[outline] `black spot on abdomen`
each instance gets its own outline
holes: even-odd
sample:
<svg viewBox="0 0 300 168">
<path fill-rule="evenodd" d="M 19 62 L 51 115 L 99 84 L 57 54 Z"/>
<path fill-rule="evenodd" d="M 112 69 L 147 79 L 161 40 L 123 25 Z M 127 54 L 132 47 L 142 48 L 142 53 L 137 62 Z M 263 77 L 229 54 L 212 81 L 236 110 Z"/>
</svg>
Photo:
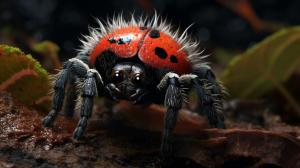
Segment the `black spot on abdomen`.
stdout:
<svg viewBox="0 0 300 168">
<path fill-rule="evenodd" d="M 168 57 L 166 56 L 168 56 L 166 52 L 163 48 L 157 47 L 155 49 L 155 53 L 159 58 L 164 59 Z"/>
<path fill-rule="evenodd" d="M 116 43 L 117 42 L 114 38 L 110 38 L 107 40 L 111 43 Z"/>
<path fill-rule="evenodd" d="M 124 40 L 121 38 L 117 41 L 118 46 L 119 45 L 125 44 Z"/>
<path fill-rule="evenodd" d="M 170 61 L 173 63 L 178 63 L 178 60 L 176 56 L 172 55 L 170 57 Z"/>
<path fill-rule="evenodd" d="M 150 37 L 153 38 L 159 38 L 160 36 L 160 32 L 157 30 L 151 30 L 151 32 L 149 34 Z"/>
</svg>

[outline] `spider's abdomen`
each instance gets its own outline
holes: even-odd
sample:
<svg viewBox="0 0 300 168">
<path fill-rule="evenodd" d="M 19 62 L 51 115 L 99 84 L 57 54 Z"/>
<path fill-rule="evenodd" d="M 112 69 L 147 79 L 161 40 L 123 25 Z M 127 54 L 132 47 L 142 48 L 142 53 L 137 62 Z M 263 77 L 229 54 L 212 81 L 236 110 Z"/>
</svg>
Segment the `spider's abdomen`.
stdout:
<svg viewBox="0 0 300 168">
<path fill-rule="evenodd" d="M 187 53 L 186 52 L 179 43 L 170 36 L 164 33 L 157 30 L 151 30 L 146 36 L 140 49 L 138 55 L 139 57 L 144 63 L 149 65 L 155 68 L 164 68 L 169 69 L 179 74 L 190 73 L 191 71 L 191 64 L 187 57 Z"/>
<path fill-rule="evenodd" d="M 132 26 L 120 28 L 108 33 L 105 37 L 101 38 L 95 47 L 92 51 L 90 57 L 90 65 L 94 66 L 96 58 L 101 55 L 104 51 L 111 51 L 117 56 L 123 58 L 130 58 L 136 56 L 144 63 L 154 68 L 161 69 L 168 69 L 173 71 L 179 74 L 190 73 L 191 71 L 191 64 L 187 57 L 187 53 L 179 43 L 169 35 L 163 32 L 153 29 L 144 27 Z"/>
<path fill-rule="evenodd" d="M 111 51 L 116 55 L 119 57 L 125 58 L 129 58 L 135 56 L 137 53 L 141 44 L 142 40 L 146 34 L 148 30 L 137 27 L 124 27 L 107 34 L 105 37 L 101 38 L 91 53 L 90 58 L 90 65 L 94 65 L 96 58 L 100 55 L 105 51 Z"/>
</svg>

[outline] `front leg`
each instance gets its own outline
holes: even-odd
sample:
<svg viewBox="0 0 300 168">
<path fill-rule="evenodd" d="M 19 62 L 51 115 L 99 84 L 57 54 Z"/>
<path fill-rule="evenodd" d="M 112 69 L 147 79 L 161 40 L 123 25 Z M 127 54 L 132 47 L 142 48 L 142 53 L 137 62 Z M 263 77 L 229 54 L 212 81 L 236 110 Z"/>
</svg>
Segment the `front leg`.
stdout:
<svg viewBox="0 0 300 168">
<path fill-rule="evenodd" d="M 54 87 L 54 93 L 53 100 L 52 109 L 48 114 L 43 120 L 42 122 L 44 127 L 49 127 L 53 122 L 58 114 L 62 108 L 65 97 L 65 90 L 67 90 L 66 109 L 64 109 L 70 113 L 67 114 L 73 114 L 74 106 L 75 104 L 73 98 L 74 100 L 77 96 L 73 89 L 74 81 L 77 78 L 84 78 L 89 68 L 88 65 L 83 62 L 82 58 L 77 57 L 75 58 L 69 59 L 68 61 L 64 63 L 63 68 L 63 69 L 57 76 Z M 69 83 L 69 87 L 66 87 L 68 83 Z"/>
<path fill-rule="evenodd" d="M 162 140 L 161 148 L 161 152 L 164 162 L 168 163 L 170 160 L 173 154 L 172 146 L 173 144 L 173 133 L 177 120 L 177 116 L 179 109 L 181 109 L 183 101 L 183 97 L 181 93 L 180 84 L 179 85 L 178 75 L 174 73 L 168 73 L 162 80 L 158 86 L 158 88 L 162 89 L 167 88 L 166 91 L 164 103 L 167 109 L 167 111 L 165 117 L 165 121 Z"/>
<path fill-rule="evenodd" d="M 223 107 L 224 98 L 227 93 L 225 88 L 218 82 L 212 70 L 207 66 L 203 66 L 196 70 L 195 73 L 198 76 L 192 80 L 192 82 L 196 90 L 198 96 L 199 102 L 201 106 L 203 111 L 207 116 L 211 126 L 217 128 L 225 128 L 224 120 Z"/>
<path fill-rule="evenodd" d="M 78 123 L 77 127 L 74 132 L 73 137 L 77 140 L 81 138 L 87 125 L 87 122 L 88 120 L 91 116 L 93 105 L 93 99 L 96 94 L 97 96 L 97 84 L 102 84 L 101 81 L 101 77 L 97 71 L 93 69 L 89 69 L 87 73 L 82 90 L 82 99 L 83 97 L 80 113 L 80 120 Z"/>
</svg>

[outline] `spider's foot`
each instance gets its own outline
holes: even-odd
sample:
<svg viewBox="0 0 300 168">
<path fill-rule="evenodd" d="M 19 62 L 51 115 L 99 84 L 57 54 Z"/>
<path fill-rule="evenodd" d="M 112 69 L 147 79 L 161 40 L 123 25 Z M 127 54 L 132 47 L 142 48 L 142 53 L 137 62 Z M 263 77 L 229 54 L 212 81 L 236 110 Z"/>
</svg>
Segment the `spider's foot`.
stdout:
<svg viewBox="0 0 300 168">
<path fill-rule="evenodd" d="M 83 135 L 84 131 L 82 127 L 77 127 L 74 132 L 73 134 L 73 138 L 76 140 L 79 140 Z"/>
<path fill-rule="evenodd" d="M 162 146 L 161 147 L 161 155 L 162 167 L 175 167 L 170 165 L 172 165 L 174 160 L 173 149 L 172 143 L 168 142 L 163 142 Z"/>
<path fill-rule="evenodd" d="M 52 121 L 51 116 L 46 116 L 42 121 L 43 126 L 45 127 L 49 127 L 51 125 Z"/>
<path fill-rule="evenodd" d="M 45 117 L 44 118 L 42 121 L 43 126 L 46 127 L 50 127 L 54 120 L 56 115 L 56 112 L 53 110 L 51 110 L 49 114 Z"/>
</svg>

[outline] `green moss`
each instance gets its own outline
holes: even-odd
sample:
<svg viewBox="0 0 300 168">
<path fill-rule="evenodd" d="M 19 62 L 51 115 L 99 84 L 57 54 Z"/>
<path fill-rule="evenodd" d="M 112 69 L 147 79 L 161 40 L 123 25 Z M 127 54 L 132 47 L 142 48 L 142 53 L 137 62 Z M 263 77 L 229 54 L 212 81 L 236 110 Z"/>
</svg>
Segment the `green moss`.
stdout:
<svg viewBox="0 0 300 168">
<path fill-rule="evenodd" d="M 43 68 L 42 67 L 40 63 L 32 57 L 33 56 L 29 54 L 27 55 L 26 55 L 29 59 L 34 65 L 34 69 L 41 77 L 46 78 L 48 77 L 48 72 Z"/>
<path fill-rule="evenodd" d="M 50 102 L 44 102 L 41 104 L 36 104 L 41 98 L 46 97 L 50 90 L 51 90 L 49 77 L 47 72 L 41 65 L 38 61 L 33 58 L 30 54 L 26 55 L 19 49 L 17 48 L 5 45 L 0 45 L 0 65 L 1 69 L 0 78 L 0 86 L 7 81 L 11 80 L 15 80 L 12 84 L 5 88 L 7 91 L 11 92 L 13 96 L 21 102 L 28 105 L 41 106 L 41 108 L 46 109 L 43 107 L 49 107 Z M 28 75 L 22 76 L 16 80 L 12 77 L 20 74 L 23 70 L 33 70 L 38 75 Z"/>
<path fill-rule="evenodd" d="M 5 55 L 9 55 L 13 54 L 20 55 L 24 54 L 19 48 L 13 47 L 6 45 L 0 45 L 0 47 L 4 52 Z"/>
</svg>

